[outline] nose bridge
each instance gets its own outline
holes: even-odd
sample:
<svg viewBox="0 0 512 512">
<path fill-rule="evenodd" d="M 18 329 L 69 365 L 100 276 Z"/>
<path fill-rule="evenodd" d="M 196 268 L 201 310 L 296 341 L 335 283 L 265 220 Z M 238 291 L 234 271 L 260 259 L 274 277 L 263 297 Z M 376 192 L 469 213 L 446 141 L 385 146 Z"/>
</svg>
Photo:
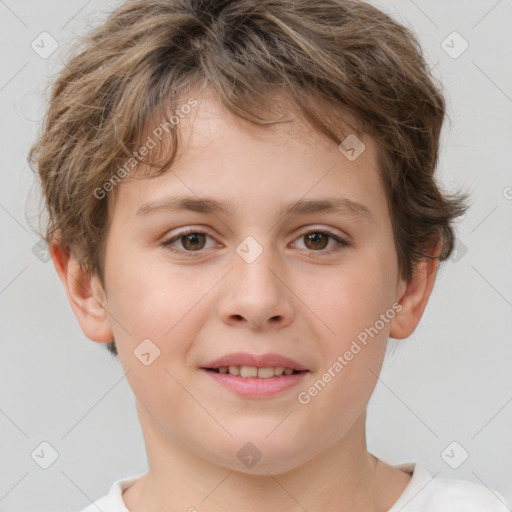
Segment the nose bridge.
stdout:
<svg viewBox="0 0 512 512">
<path fill-rule="evenodd" d="M 241 287 L 249 286 L 248 291 L 252 291 L 254 296 L 260 292 L 264 292 L 266 297 L 280 293 L 279 288 L 275 274 L 275 269 L 272 273 L 271 269 L 280 267 L 277 255 L 272 249 L 268 239 L 265 247 L 259 243 L 251 236 L 240 243 L 236 250 L 236 256 L 234 260 L 237 283 Z"/>
<path fill-rule="evenodd" d="M 274 323 L 278 322 L 282 325 L 289 324 L 293 315 L 293 310 L 287 290 L 279 276 L 282 267 L 278 252 L 273 251 L 269 236 L 265 243 L 261 243 L 252 236 L 247 236 L 236 248 L 233 257 L 233 270 L 228 281 L 229 290 L 224 296 L 220 311 L 224 321 L 247 321 L 252 327 L 261 326 L 267 323 Z"/>
</svg>

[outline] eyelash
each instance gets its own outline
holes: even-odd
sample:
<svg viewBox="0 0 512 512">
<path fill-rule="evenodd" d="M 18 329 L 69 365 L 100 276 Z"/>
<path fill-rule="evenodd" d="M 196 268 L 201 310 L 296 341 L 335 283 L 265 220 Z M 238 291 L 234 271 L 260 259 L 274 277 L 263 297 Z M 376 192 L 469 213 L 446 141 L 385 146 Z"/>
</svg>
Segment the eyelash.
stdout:
<svg viewBox="0 0 512 512">
<path fill-rule="evenodd" d="M 171 244 L 176 241 L 181 239 L 181 238 L 190 234 L 202 234 L 214 239 L 207 232 L 192 228 L 190 228 L 177 234 L 163 242 L 162 245 L 171 251 L 180 254 L 184 254 L 188 257 L 192 257 L 203 252 L 203 249 L 195 251 L 180 250 L 173 247 Z M 316 253 L 320 253 L 319 256 L 332 254 L 340 251 L 351 245 L 343 239 L 331 232 L 326 230 L 312 229 L 301 234 L 295 239 L 299 239 L 311 234 L 324 234 L 333 239 L 339 243 L 339 247 L 332 248 L 328 250 L 320 250 L 316 251 L 305 249 L 313 254 Z"/>
</svg>

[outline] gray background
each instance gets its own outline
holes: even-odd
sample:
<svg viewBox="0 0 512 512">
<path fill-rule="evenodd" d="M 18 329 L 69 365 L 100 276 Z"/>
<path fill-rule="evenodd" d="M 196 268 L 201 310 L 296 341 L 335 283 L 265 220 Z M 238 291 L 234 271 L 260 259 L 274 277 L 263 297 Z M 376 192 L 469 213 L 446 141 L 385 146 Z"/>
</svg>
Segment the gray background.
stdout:
<svg viewBox="0 0 512 512">
<path fill-rule="evenodd" d="M 435 74 L 443 82 L 449 104 L 449 122 L 445 125 L 439 178 L 447 191 L 464 187 L 472 192 L 473 206 L 458 226 L 458 252 L 441 270 L 429 305 L 415 334 L 405 341 L 390 341 L 389 355 L 369 406 L 368 443 L 371 452 L 393 464 L 416 460 L 434 474 L 470 480 L 497 489 L 512 503 L 512 345 L 510 333 L 512 328 L 512 181 L 511 162 L 512 88 L 511 84 L 512 4 L 511 0 L 448 1 L 398 0 L 378 4 L 417 31 Z M 60 67 L 70 42 L 87 27 L 95 25 L 115 2 L 74 0 L 48 2 L 0 0 L 1 67 L 0 84 L 1 121 L 0 126 L 0 216 L 3 249 L 0 282 L 1 321 L 0 398 L 0 511 L 79 510 L 106 492 L 114 480 L 146 470 L 146 457 L 132 393 L 117 362 L 100 346 L 82 334 L 51 261 L 44 261 L 45 252 L 33 249 L 39 238 L 31 232 L 26 219 L 38 212 L 32 174 L 26 162 L 27 149 L 35 136 L 42 109 L 43 88 L 51 75 Z M 44 60 L 30 45 L 45 30 L 60 44 L 53 54 Z M 31 454 L 41 452 L 41 442 L 48 442 L 59 456 L 49 468 L 42 469 L 43 458 Z M 470 457 L 456 469 L 449 466 L 458 463 L 466 450 Z M 459 57 L 464 42 L 454 31 L 470 44 Z M 52 449 L 43 447 L 47 463 Z"/>
</svg>

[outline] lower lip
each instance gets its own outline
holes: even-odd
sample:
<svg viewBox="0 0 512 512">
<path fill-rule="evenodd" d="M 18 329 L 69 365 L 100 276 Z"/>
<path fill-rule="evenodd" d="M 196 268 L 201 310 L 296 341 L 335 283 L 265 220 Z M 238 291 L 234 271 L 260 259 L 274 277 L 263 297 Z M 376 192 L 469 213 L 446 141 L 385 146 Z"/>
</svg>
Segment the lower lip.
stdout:
<svg viewBox="0 0 512 512">
<path fill-rule="evenodd" d="M 246 378 L 229 374 L 224 374 L 202 369 L 218 383 L 230 390 L 243 396 L 250 397 L 265 397 L 272 396 L 296 386 L 302 381 L 307 373 L 306 371 L 294 374 L 267 378 Z"/>
</svg>

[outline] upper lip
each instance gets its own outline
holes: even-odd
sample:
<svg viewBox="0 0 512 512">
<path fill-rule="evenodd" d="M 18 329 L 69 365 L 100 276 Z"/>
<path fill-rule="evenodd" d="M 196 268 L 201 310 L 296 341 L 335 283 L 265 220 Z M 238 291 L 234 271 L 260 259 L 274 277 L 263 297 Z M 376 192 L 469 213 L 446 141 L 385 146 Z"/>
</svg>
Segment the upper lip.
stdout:
<svg viewBox="0 0 512 512">
<path fill-rule="evenodd" d="M 203 368 L 217 369 L 222 366 L 246 366 L 262 368 L 263 367 L 279 367 L 290 368 L 299 371 L 308 370 L 308 368 L 293 360 L 275 353 L 268 353 L 259 355 L 239 352 L 225 355 L 206 364 Z"/>
</svg>

